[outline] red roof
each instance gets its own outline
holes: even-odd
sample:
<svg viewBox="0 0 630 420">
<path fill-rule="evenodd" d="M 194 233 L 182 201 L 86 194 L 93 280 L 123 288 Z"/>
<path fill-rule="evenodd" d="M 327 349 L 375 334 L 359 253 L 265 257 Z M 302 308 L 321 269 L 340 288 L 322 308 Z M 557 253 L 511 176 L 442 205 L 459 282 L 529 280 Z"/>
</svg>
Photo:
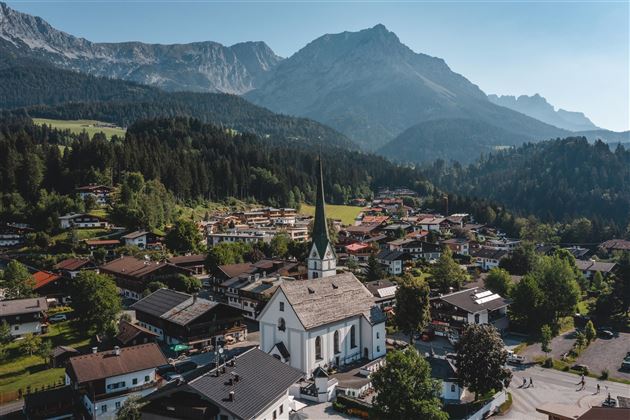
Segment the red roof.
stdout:
<svg viewBox="0 0 630 420">
<path fill-rule="evenodd" d="M 90 259 L 76 258 L 70 258 L 59 262 L 53 267 L 59 270 L 65 270 L 74 271 L 79 269 L 90 262 Z"/>
<path fill-rule="evenodd" d="M 369 248 L 369 246 L 368 244 L 360 243 L 354 243 L 346 246 L 346 250 L 349 252 L 355 252 L 359 251 L 363 249 Z"/>
<path fill-rule="evenodd" d="M 38 271 L 32 275 L 35 281 L 34 290 L 38 289 L 56 280 L 60 279 L 60 276 L 49 272 L 43 271 Z"/>
</svg>

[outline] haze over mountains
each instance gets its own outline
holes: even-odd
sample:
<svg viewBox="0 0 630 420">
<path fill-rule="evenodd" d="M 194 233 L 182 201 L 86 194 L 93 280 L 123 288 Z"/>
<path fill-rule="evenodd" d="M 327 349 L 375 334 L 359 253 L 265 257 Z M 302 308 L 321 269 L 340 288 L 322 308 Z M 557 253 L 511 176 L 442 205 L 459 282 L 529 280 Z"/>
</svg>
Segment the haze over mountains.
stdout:
<svg viewBox="0 0 630 420">
<path fill-rule="evenodd" d="M 0 2 L 0 52 L 20 60 L 37 59 L 63 69 L 146 84 L 170 91 L 219 92 L 237 94 L 274 112 L 310 118 L 332 127 L 366 150 L 374 150 L 394 160 L 420 162 L 437 157 L 469 161 L 480 155 L 507 146 L 571 135 L 571 131 L 589 130 L 588 139 L 600 137 L 610 141 L 625 141 L 629 134 L 599 130 L 582 114 L 557 111 L 542 98 L 511 100 L 505 97 L 490 97 L 463 76 L 452 71 L 442 59 L 415 52 L 400 42 L 397 36 L 382 25 L 356 32 L 322 35 L 285 60 L 279 57 L 264 42 L 246 42 L 227 47 L 214 42 L 168 45 L 148 44 L 137 42 L 113 43 L 95 43 L 58 31 L 40 18 L 17 12 Z M 180 115 L 203 98 L 199 97 L 182 106 L 178 97 L 176 113 L 170 108 L 166 115 Z M 265 115 L 253 110 L 251 115 Z M 120 107 L 115 113 L 120 116 L 122 112 Z M 67 115 L 67 108 L 59 115 Z"/>
</svg>

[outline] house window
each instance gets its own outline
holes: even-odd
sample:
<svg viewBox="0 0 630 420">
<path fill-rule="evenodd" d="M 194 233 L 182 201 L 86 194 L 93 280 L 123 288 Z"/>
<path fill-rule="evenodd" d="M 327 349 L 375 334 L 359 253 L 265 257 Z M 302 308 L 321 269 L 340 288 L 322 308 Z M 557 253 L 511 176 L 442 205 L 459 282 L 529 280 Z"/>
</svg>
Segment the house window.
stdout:
<svg viewBox="0 0 630 420">
<path fill-rule="evenodd" d="M 279 310 L 283 312 L 284 310 L 284 302 L 280 302 L 279 305 Z"/>
<path fill-rule="evenodd" d="M 334 334 L 334 353 L 340 353 L 340 348 L 339 335 L 339 331 L 335 331 Z"/>
<path fill-rule="evenodd" d="M 350 344 L 351 348 L 353 348 L 357 347 L 356 340 L 356 329 L 354 325 L 352 325 L 350 331 Z"/>
<path fill-rule="evenodd" d="M 118 409 L 121 407 L 121 402 L 119 401 L 115 403 L 115 408 Z"/>
<path fill-rule="evenodd" d="M 136 385 L 138 383 L 138 379 L 137 378 L 133 378 L 132 383 L 134 385 Z"/>
<path fill-rule="evenodd" d="M 277 414 L 275 409 L 272 414 L 272 419 L 275 420 L 277 419 Z"/>
<path fill-rule="evenodd" d="M 19 325 L 16 325 L 14 328 L 15 331 L 19 330 Z"/>
<path fill-rule="evenodd" d="M 377 330 L 376 335 L 376 339 L 380 339 L 380 334 Z"/>
<path fill-rule="evenodd" d="M 286 329 L 286 324 L 284 318 L 279 318 L 278 323 L 278 330 L 283 331 L 287 330 Z"/>
<path fill-rule="evenodd" d="M 380 352 L 380 346 L 377 346 L 377 352 Z"/>
<path fill-rule="evenodd" d="M 149 382 L 150 380 L 150 376 L 148 375 L 146 375 L 144 379 L 145 382 Z"/>
<path fill-rule="evenodd" d="M 474 319 L 475 317 L 475 323 L 478 324 L 479 324 L 480 320 L 480 316 L 479 314 L 475 314 Z"/>
<path fill-rule="evenodd" d="M 283 406 L 282 403 L 279 407 L 279 414 L 283 414 Z"/>
<path fill-rule="evenodd" d="M 101 412 L 103 413 L 107 412 L 107 405 L 102 405 L 101 408 Z"/>
<path fill-rule="evenodd" d="M 322 360 L 321 340 L 321 336 L 317 336 L 315 340 L 315 356 L 316 360 Z"/>
<path fill-rule="evenodd" d="M 455 392 L 455 388 L 456 388 L 455 384 L 451 384 L 451 392 Z"/>
</svg>

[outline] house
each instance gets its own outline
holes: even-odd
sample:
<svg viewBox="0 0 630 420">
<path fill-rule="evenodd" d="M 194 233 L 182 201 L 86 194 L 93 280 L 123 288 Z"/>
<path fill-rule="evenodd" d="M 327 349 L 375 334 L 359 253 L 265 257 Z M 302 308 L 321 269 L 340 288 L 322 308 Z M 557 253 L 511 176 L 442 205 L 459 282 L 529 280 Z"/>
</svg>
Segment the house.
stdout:
<svg viewBox="0 0 630 420">
<path fill-rule="evenodd" d="M 168 289 L 159 289 L 130 306 L 135 311 L 138 325 L 158 335 L 158 339 L 173 347 L 180 345 L 187 347 L 201 348 L 221 342 L 230 341 L 243 341 L 247 335 L 247 328 L 242 322 L 242 315 L 240 311 L 227 305 Z"/>
<path fill-rule="evenodd" d="M 142 419 L 160 419 L 173 418 L 173 414 L 178 413 L 177 418 L 231 420 L 288 420 L 291 412 L 304 405 L 296 402 L 290 393 L 303 376 L 300 371 L 281 362 L 272 356 L 254 347 L 207 373 L 178 386 L 167 387 L 146 398 L 148 404 L 142 407 Z"/>
<path fill-rule="evenodd" d="M 616 251 L 622 252 L 626 251 L 630 251 L 630 240 L 616 239 L 612 239 L 604 242 L 599 245 L 599 248 L 610 254 Z"/>
<path fill-rule="evenodd" d="M 45 333 L 46 324 L 45 320 L 48 309 L 48 304 L 46 298 L 41 297 L 37 298 L 31 298 L 0 301 L 0 323 L 5 322 L 10 326 L 12 336 L 17 337 L 30 333 L 35 334 Z"/>
<path fill-rule="evenodd" d="M 302 372 L 310 378 L 318 367 L 342 366 L 363 358 L 367 361 L 382 357 L 385 353 L 385 316 L 380 307 L 375 304 L 373 294 L 351 273 L 344 273 L 312 280 L 299 280 L 282 283 L 271 298 L 258 318 L 261 338 L 261 349 L 279 358 Z"/>
<path fill-rule="evenodd" d="M 452 340 L 456 341 L 462 328 L 467 324 L 493 324 L 499 331 L 504 330 L 508 327 L 507 309 L 511 301 L 492 292 L 479 287 L 462 290 L 448 294 L 430 298 L 431 325 L 437 335 L 445 336 Z"/>
<path fill-rule="evenodd" d="M 391 237 L 395 237 L 402 233 L 401 237 L 414 231 L 414 227 L 412 225 L 403 223 L 393 223 L 383 228 L 382 230 L 386 235 Z"/>
<path fill-rule="evenodd" d="M 75 406 L 74 393 L 71 386 L 65 384 L 65 386 L 27 394 L 24 397 L 24 406 L 23 410 L 24 416 L 27 420 L 56 419 L 69 419 L 80 418 L 81 414 Z"/>
<path fill-rule="evenodd" d="M 423 259 L 429 261 L 440 258 L 442 251 L 441 247 L 439 245 L 424 241 L 405 238 L 392 241 L 388 243 L 390 250 L 396 250 L 407 253 L 415 259 Z"/>
<path fill-rule="evenodd" d="M 507 250 L 487 248 L 485 246 L 480 248 L 474 249 L 469 253 L 473 258 L 475 265 L 486 271 L 499 266 L 501 260 L 509 255 Z"/>
<path fill-rule="evenodd" d="M 129 256 L 122 256 L 103 265 L 99 269 L 101 273 L 111 275 L 114 279 L 123 296 L 130 299 L 137 300 L 141 299 L 144 292 L 150 282 L 161 281 L 165 283 L 171 278 L 179 274 L 188 275 L 192 274 L 190 270 L 182 268 L 167 262 L 155 261 L 150 261 Z"/>
<path fill-rule="evenodd" d="M 95 270 L 96 266 L 92 260 L 85 258 L 69 258 L 59 262 L 53 266 L 54 271 L 62 276 L 67 279 L 74 279 L 81 271 L 86 270 Z"/>
<path fill-rule="evenodd" d="M 58 346 L 52 349 L 51 360 L 52 367 L 56 368 L 65 367 L 66 364 L 70 357 L 76 356 L 80 354 L 79 351 L 72 347 L 64 346 Z"/>
<path fill-rule="evenodd" d="M 582 272 L 585 277 L 590 280 L 594 277 L 595 273 L 599 272 L 604 278 L 613 271 L 617 264 L 613 262 L 605 262 L 589 260 L 588 261 L 575 259 L 575 263 L 576 267 Z"/>
<path fill-rule="evenodd" d="M 373 236 L 377 235 L 381 228 L 381 224 L 376 223 L 368 224 L 363 223 L 355 226 L 348 226 L 344 228 L 342 232 L 346 237 L 351 238 L 358 241 L 364 241 Z"/>
<path fill-rule="evenodd" d="M 252 263 L 242 263 L 217 266 L 213 271 L 209 279 L 215 293 L 226 298 L 230 292 L 236 297 L 239 293 L 229 290 L 232 283 L 237 283 L 244 278 L 254 279 L 280 276 L 301 278 L 305 276 L 305 268 L 296 262 L 277 259 L 265 259 Z"/>
<path fill-rule="evenodd" d="M 389 280 L 384 279 L 382 280 L 376 280 L 369 282 L 365 283 L 366 288 L 371 292 L 374 297 L 375 303 L 383 309 L 388 308 L 395 306 L 396 298 L 395 300 L 395 295 L 398 288 L 397 284 Z"/>
<path fill-rule="evenodd" d="M 442 245 L 447 246 L 451 250 L 453 254 L 469 255 L 470 245 L 470 241 L 466 239 L 458 238 L 453 238 L 446 240 L 442 241 Z"/>
<path fill-rule="evenodd" d="M 587 248 L 583 248 L 578 246 L 571 246 L 573 247 L 563 248 L 565 249 L 571 253 L 577 260 L 588 260 L 590 255 L 591 255 L 591 250 Z"/>
<path fill-rule="evenodd" d="M 442 217 L 425 217 L 417 222 L 422 230 L 438 232 L 449 228 L 450 225 L 446 218 Z"/>
<path fill-rule="evenodd" d="M 85 241 L 86 246 L 91 253 L 97 249 L 104 249 L 110 252 L 116 248 L 120 247 L 123 244 L 119 240 L 115 239 L 89 239 Z"/>
<path fill-rule="evenodd" d="M 94 197 L 98 205 L 103 206 L 110 202 L 111 195 L 114 189 L 113 187 L 106 186 L 102 185 L 90 184 L 90 185 L 78 187 L 76 191 L 82 200 L 84 200 L 89 196 Z"/>
<path fill-rule="evenodd" d="M 141 326 L 141 325 L 132 323 L 121 319 L 118 326 L 119 333 L 115 336 L 114 341 L 119 347 L 126 347 L 149 343 L 157 341 L 159 334 Z"/>
<path fill-rule="evenodd" d="M 131 246 L 135 246 L 141 249 L 145 249 L 147 247 L 148 239 L 149 232 L 143 230 L 139 230 L 127 234 L 121 237 L 122 241 L 123 241 L 124 245 Z"/>
<path fill-rule="evenodd" d="M 464 389 L 460 385 L 457 375 L 457 370 L 454 364 L 447 358 L 443 356 L 427 355 L 425 360 L 429 363 L 431 370 L 431 375 L 433 379 L 437 379 L 441 381 L 441 385 L 440 398 L 446 403 L 460 403 Z"/>
<path fill-rule="evenodd" d="M 537 412 L 547 415 L 548 420 L 627 420 L 630 416 L 630 408 L 614 407 L 605 407 L 593 406 L 591 407 L 548 402 L 536 408 Z"/>
<path fill-rule="evenodd" d="M 279 285 L 284 281 L 290 281 L 294 278 L 277 276 L 273 277 L 260 277 L 256 275 L 244 275 L 228 280 L 221 284 L 221 288 L 225 290 L 224 294 L 227 299 L 227 304 L 242 311 L 244 316 L 255 321 L 262 310 Z"/>
<path fill-rule="evenodd" d="M 39 295 L 51 298 L 57 298 L 61 300 L 65 297 L 65 285 L 62 277 L 59 275 L 45 271 L 38 271 L 32 274 L 34 280 L 33 291 Z"/>
<path fill-rule="evenodd" d="M 194 254 L 192 255 L 176 256 L 168 259 L 167 262 L 174 265 L 191 271 L 195 275 L 202 275 L 207 274 L 205 264 L 206 254 Z"/>
<path fill-rule="evenodd" d="M 397 250 L 383 250 L 376 255 L 376 260 L 381 264 L 387 267 L 388 274 L 393 275 L 401 275 L 403 272 L 405 262 L 413 259 L 412 255 L 405 252 Z"/>
<path fill-rule="evenodd" d="M 248 229 L 244 230 L 238 229 L 231 229 L 223 233 L 212 233 L 207 236 L 207 244 L 209 248 L 222 242 L 229 242 L 233 243 L 236 242 L 253 243 L 262 242 L 269 243 L 275 235 L 267 231 L 256 229 Z"/>
<path fill-rule="evenodd" d="M 516 239 L 501 238 L 499 239 L 490 239 L 486 241 L 485 246 L 487 248 L 506 251 L 512 251 L 521 245 L 521 241 Z"/>
<path fill-rule="evenodd" d="M 142 397 L 155 391 L 161 384 L 162 380 L 156 373 L 156 368 L 168 362 L 157 344 L 150 343 L 124 348 L 115 347 L 112 351 L 98 352 L 72 357 L 68 361 L 65 377 L 66 384 L 71 386 L 75 395 L 87 412 L 93 418 L 114 419 L 117 411 L 128 398 L 134 395 Z"/>
<path fill-rule="evenodd" d="M 368 243 L 356 242 L 345 246 L 345 249 L 348 255 L 348 257 L 353 259 L 356 261 L 367 261 L 374 251 Z"/>
<path fill-rule="evenodd" d="M 81 228 L 97 228 L 108 229 L 110 226 L 109 222 L 106 219 L 99 216 L 83 213 L 72 213 L 59 217 L 60 229 Z"/>
</svg>

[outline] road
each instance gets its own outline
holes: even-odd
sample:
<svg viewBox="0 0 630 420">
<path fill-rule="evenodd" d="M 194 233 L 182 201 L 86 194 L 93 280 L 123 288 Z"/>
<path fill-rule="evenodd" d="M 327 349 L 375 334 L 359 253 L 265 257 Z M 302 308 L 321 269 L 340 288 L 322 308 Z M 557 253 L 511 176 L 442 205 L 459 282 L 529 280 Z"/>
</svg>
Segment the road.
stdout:
<svg viewBox="0 0 630 420">
<path fill-rule="evenodd" d="M 536 412 L 536 407 L 548 402 L 555 402 L 565 404 L 575 404 L 581 407 L 598 406 L 607 397 L 606 386 L 612 397 L 622 396 L 630 397 L 630 385 L 607 381 L 600 381 L 593 378 L 586 378 L 586 388 L 578 392 L 580 377 L 574 374 L 543 368 L 537 365 L 530 366 L 513 368 L 513 379 L 509 389 L 513 397 L 512 409 L 503 418 L 513 420 L 547 419 L 547 416 Z M 533 387 L 521 388 L 522 378 L 529 380 L 530 376 L 533 380 Z M 598 382 L 602 388 L 600 394 L 596 394 L 596 386 Z"/>
</svg>

